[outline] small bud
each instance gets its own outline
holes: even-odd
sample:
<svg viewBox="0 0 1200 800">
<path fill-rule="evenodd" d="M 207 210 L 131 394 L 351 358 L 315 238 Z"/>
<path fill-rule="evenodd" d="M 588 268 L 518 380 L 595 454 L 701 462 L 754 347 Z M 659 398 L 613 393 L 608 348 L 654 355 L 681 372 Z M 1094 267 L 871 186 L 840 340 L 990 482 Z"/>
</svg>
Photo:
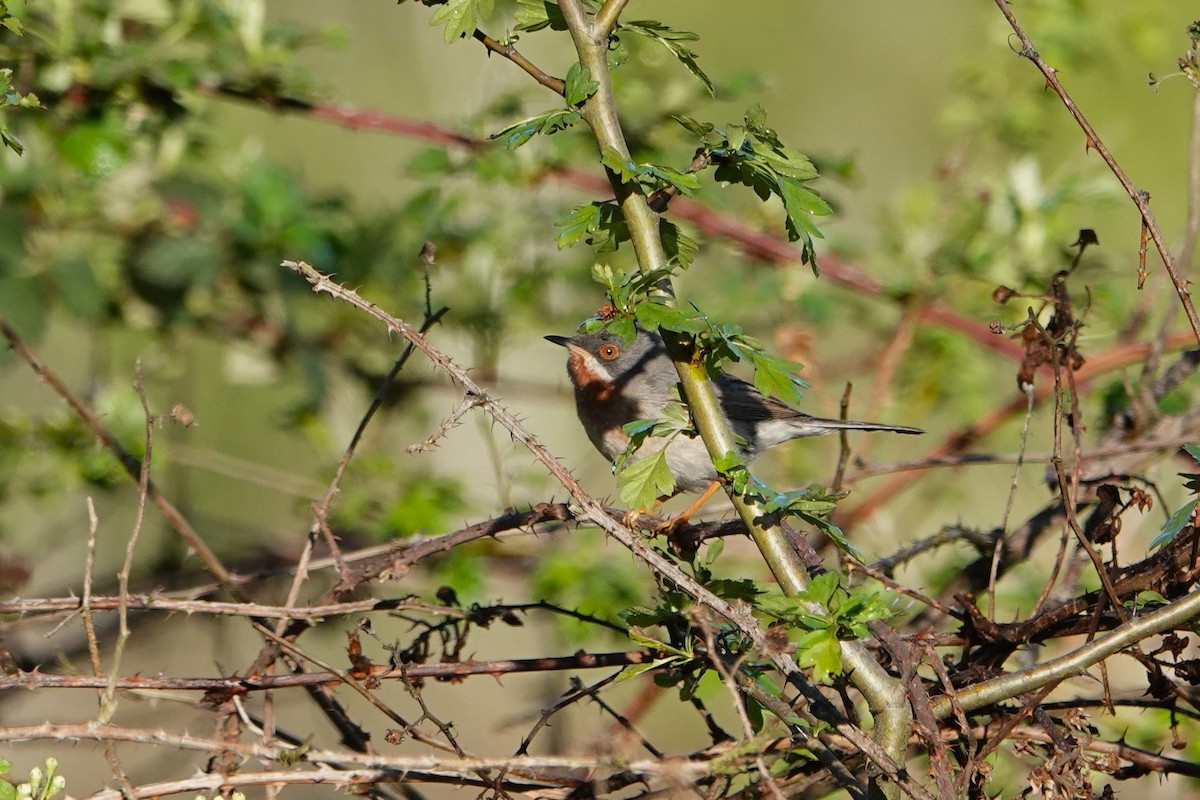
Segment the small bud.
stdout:
<svg viewBox="0 0 1200 800">
<path fill-rule="evenodd" d="M 186 427 L 191 427 L 197 424 L 194 414 L 187 407 L 182 404 L 177 404 L 171 409 L 170 418 L 174 421 Z"/>
<path fill-rule="evenodd" d="M 1016 295 L 1016 292 L 1008 287 L 1001 285 L 995 288 L 992 294 L 992 299 L 999 304 L 1003 304 Z"/>
</svg>

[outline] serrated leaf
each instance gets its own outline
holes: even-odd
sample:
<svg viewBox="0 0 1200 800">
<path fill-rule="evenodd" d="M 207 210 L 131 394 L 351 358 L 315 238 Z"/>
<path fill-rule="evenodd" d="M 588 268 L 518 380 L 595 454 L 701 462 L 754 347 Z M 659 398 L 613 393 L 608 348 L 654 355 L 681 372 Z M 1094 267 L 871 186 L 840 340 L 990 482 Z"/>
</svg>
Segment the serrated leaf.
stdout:
<svg viewBox="0 0 1200 800">
<path fill-rule="evenodd" d="M 554 224 L 562 229 L 557 238 L 557 245 L 560 250 L 574 245 L 598 225 L 600 214 L 600 203 L 588 203 L 575 208 L 563 219 Z"/>
<path fill-rule="evenodd" d="M 729 451 L 714 460 L 714 466 L 717 471 L 722 474 L 726 474 L 737 468 L 745 467 L 742 457 L 733 451 Z"/>
<path fill-rule="evenodd" d="M 620 29 L 634 32 L 661 44 L 698 80 L 703 84 L 710 95 L 715 97 L 715 90 L 711 80 L 698 65 L 696 54 L 682 43 L 698 40 L 699 36 L 691 32 L 675 30 L 659 22 L 651 20 L 639 20 L 621 23 Z"/>
<path fill-rule="evenodd" d="M 639 177 L 641 172 L 638 166 L 611 147 L 604 147 L 601 151 L 601 163 L 611 171 L 621 177 L 623 183 L 628 183 Z"/>
<path fill-rule="evenodd" d="M 700 122 L 689 116 L 685 115 L 671 115 L 673 119 L 684 128 L 702 140 L 706 140 L 715 131 L 715 127 L 712 123 Z"/>
<path fill-rule="evenodd" d="M 1195 498 L 1176 511 L 1164 524 L 1159 535 L 1150 543 L 1150 549 L 1156 549 L 1165 545 L 1172 541 L 1191 519 L 1200 500 L 1200 498 Z"/>
<path fill-rule="evenodd" d="M 728 143 L 729 149 L 735 152 L 740 151 L 745 143 L 747 133 L 743 126 L 731 124 L 727 126 L 725 132 Z"/>
<path fill-rule="evenodd" d="M 803 184 L 800 180 L 785 176 L 779 176 L 778 183 L 780 196 L 788 211 L 789 216 L 803 216 L 804 214 L 822 216 L 830 215 L 833 209 L 814 191 Z M 809 230 L 815 235 L 821 235 L 814 227 Z"/>
<path fill-rule="evenodd" d="M 653 164 L 641 164 L 639 169 L 640 173 L 652 176 L 667 184 L 673 186 L 686 195 L 690 195 L 701 188 L 698 176 L 692 173 L 682 171 L 669 167 Z"/>
<path fill-rule="evenodd" d="M 0 127 L 0 139 L 4 146 L 16 152 L 18 156 L 23 155 L 25 147 L 22 141 L 17 137 L 9 132 L 6 127 Z"/>
<path fill-rule="evenodd" d="M 568 109 L 554 109 L 516 122 L 491 135 L 489 139 L 500 139 L 510 151 L 524 144 L 539 133 L 549 135 L 571 127 L 580 122 L 582 118 L 578 112 Z"/>
<path fill-rule="evenodd" d="M 662 667 L 667 661 L 657 659 L 650 662 L 628 665 L 619 672 L 613 681 L 614 684 L 624 682 L 644 673 Z"/>
<path fill-rule="evenodd" d="M 813 498 L 810 494 L 808 488 L 789 492 L 777 493 L 771 497 L 764 507 L 764 511 L 768 513 L 779 512 L 804 513 L 819 516 L 826 516 L 836 508 L 836 503 L 830 501 L 823 498 Z"/>
<path fill-rule="evenodd" d="M 634 642 L 648 649 L 680 658 L 687 659 L 691 659 L 691 654 L 683 650 L 642 633 L 637 627 L 632 627 L 627 632 L 628 637 Z"/>
<path fill-rule="evenodd" d="M 744 117 L 747 127 L 757 132 L 766 130 L 765 125 L 766 112 L 760 104 L 756 103 L 748 109 Z"/>
<path fill-rule="evenodd" d="M 584 102 L 595 93 L 599 86 L 598 82 L 592 79 L 590 69 L 577 61 L 569 69 L 565 79 L 564 96 L 566 103 L 570 106 L 576 106 Z"/>
<path fill-rule="evenodd" d="M 688 268 L 694 261 L 699 249 L 698 242 L 685 234 L 680 229 L 675 223 L 661 216 L 659 221 L 660 235 L 665 253 L 668 257 L 670 263 L 684 269 Z"/>
<path fill-rule="evenodd" d="M 462 38 L 472 36 L 477 28 L 476 21 L 485 19 L 491 14 L 494 0 L 448 0 L 432 15 L 430 25 L 444 25 L 444 39 L 448 45 Z"/>
<path fill-rule="evenodd" d="M 650 507 L 659 497 L 671 495 L 675 490 L 675 482 L 666 461 L 666 451 L 664 449 L 628 463 L 618 472 L 617 481 L 620 499 L 630 508 L 637 509 Z"/>
<path fill-rule="evenodd" d="M 828 607 L 833 596 L 841 587 L 839 574 L 829 571 L 813 577 L 803 591 L 796 595 L 797 599 L 812 601 Z"/>
<path fill-rule="evenodd" d="M 6 16 L 2 19 L 0 19 L 0 24 L 16 35 L 23 36 L 24 32 L 22 25 L 19 19 L 15 17 Z"/>
<path fill-rule="evenodd" d="M 660 328 L 681 333 L 697 334 L 705 330 L 707 326 L 702 317 L 697 317 L 695 313 L 682 309 L 651 301 L 646 301 L 637 306 L 635 313 L 639 324 L 646 329 Z"/>
<path fill-rule="evenodd" d="M 548 27 L 554 30 L 566 30 L 567 26 L 557 3 L 550 0 L 518 0 L 519 7 L 514 16 L 516 23 L 515 30 L 532 32 Z"/>
<path fill-rule="evenodd" d="M 621 336 L 627 345 L 633 341 L 636 337 L 636 328 L 633 319 L 629 317 L 622 316 L 609 321 L 606 326 L 607 330 L 615 335 Z"/>
<path fill-rule="evenodd" d="M 717 559 L 723 551 L 724 547 L 724 538 L 716 538 L 711 540 L 707 546 L 703 562 L 705 566 L 711 566 Z"/>
<path fill-rule="evenodd" d="M 840 643 L 832 630 L 826 628 L 807 632 L 796 641 L 796 661 L 801 668 L 811 668 L 813 681 L 820 684 L 828 684 L 832 676 L 840 674 L 842 670 L 842 664 Z"/>
<path fill-rule="evenodd" d="M 796 151 L 781 146 L 781 147 L 763 151 L 757 153 L 758 157 L 769 163 L 772 170 L 782 176 L 802 181 L 808 181 L 819 177 L 819 173 L 808 157 Z"/>
<path fill-rule="evenodd" d="M 797 517 L 817 527 L 829 537 L 838 547 L 858 560 L 864 560 L 862 553 L 849 541 L 839 527 L 827 518 L 800 512 Z"/>
<path fill-rule="evenodd" d="M 738 600 L 753 601 L 762 591 L 756 583 L 749 579 L 713 579 L 705 582 L 705 587 L 718 596 L 728 600 Z"/>
<path fill-rule="evenodd" d="M 807 385 L 793 373 L 794 369 L 800 366 L 794 362 L 760 351 L 745 349 L 741 351 L 754 368 L 754 385 L 763 395 L 776 397 L 786 403 L 795 404 L 802 400 L 801 387 Z"/>
<path fill-rule="evenodd" d="M 1169 604 L 1169 602 L 1163 595 L 1156 591 L 1146 590 L 1138 593 L 1134 599 L 1126 601 L 1124 605 L 1130 608 L 1140 609 L 1152 605 L 1156 606 Z"/>
</svg>

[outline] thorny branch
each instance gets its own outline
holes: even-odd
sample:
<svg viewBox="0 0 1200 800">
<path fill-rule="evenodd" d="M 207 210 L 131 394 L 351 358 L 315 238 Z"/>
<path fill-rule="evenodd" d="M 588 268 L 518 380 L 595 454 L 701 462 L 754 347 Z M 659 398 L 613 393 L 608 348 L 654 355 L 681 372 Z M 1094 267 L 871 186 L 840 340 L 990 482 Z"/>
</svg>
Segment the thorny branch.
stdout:
<svg viewBox="0 0 1200 800">
<path fill-rule="evenodd" d="M 1150 208 L 1149 194 L 1137 188 L 1129 178 L 1065 89 L 1058 77 L 1057 70 L 1047 64 L 1038 52 L 1030 38 L 1018 21 L 1007 0 L 995 0 L 996 4 L 1009 23 L 1021 44 L 1020 55 L 1030 60 L 1044 76 L 1048 87 L 1052 89 L 1085 134 L 1085 147 L 1093 149 L 1100 155 L 1136 206 L 1141 216 L 1144 236 L 1148 235 L 1153 241 L 1188 319 L 1196 340 L 1200 344 L 1200 320 L 1191 299 L 1187 280 L 1181 275 L 1168 245 Z"/>
</svg>

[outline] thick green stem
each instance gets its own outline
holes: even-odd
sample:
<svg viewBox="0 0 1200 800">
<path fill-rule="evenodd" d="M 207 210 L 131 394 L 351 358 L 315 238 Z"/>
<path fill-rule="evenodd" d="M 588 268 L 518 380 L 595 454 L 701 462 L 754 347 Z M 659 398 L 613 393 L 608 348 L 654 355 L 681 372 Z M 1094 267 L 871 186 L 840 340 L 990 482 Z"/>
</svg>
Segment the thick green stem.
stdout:
<svg viewBox="0 0 1200 800">
<path fill-rule="evenodd" d="M 620 125 L 606 57 L 609 34 L 616 21 L 613 13 L 598 22 L 589 18 L 580 0 L 560 0 L 560 7 L 576 47 L 580 63 L 588 69 L 599 87 L 579 110 L 592 130 L 600 151 L 612 150 L 628 160 L 629 151 Z M 875 721 L 875 740 L 898 762 L 903 764 L 905 746 L 910 732 L 912 715 L 903 686 L 885 672 L 860 643 L 847 641 L 842 647 L 843 660 L 851 680 L 866 699 Z M 704 367 L 693 350 L 668 334 L 665 339 L 674 360 L 693 420 L 711 456 L 716 460 L 737 449 L 734 437 Z M 779 527 L 768 529 L 761 526 L 762 508 L 731 492 L 729 497 L 785 594 L 795 595 L 807 586 L 808 575 L 800 558 Z M 649 205 L 643 189 L 635 182 L 625 182 L 610 170 L 607 175 L 625 219 L 640 269 L 647 272 L 664 268 L 667 264 L 659 232 L 659 218 Z M 670 281 L 662 281 L 658 290 L 674 305 L 674 294 Z M 608 3 L 604 8 L 619 10 L 620 4 Z M 897 788 L 890 783 L 884 789 L 888 795 Z M 815 613 L 828 613 L 826 609 L 814 608 Z"/>
<path fill-rule="evenodd" d="M 940 696 L 933 703 L 933 713 L 940 718 L 948 717 L 956 707 L 968 712 L 1039 689 L 1047 685 L 1073 676 L 1085 674 L 1085 670 L 1104 659 L 1153 635 L 1187 624 L 1200 617 L 1200 591 L 1195 591 L 1167 605 L 1141 615 L 1067 654 L 1021 672 L 1007 674 L 958 690 L 953 698 Z"/>
</svg>

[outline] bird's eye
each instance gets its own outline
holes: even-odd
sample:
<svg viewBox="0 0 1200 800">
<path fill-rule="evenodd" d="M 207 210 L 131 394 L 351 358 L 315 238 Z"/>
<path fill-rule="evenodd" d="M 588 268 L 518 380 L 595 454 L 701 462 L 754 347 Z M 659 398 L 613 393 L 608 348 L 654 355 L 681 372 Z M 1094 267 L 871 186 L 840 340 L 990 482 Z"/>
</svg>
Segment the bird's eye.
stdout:
<svg viewBox="0 0 1200 800">
<path fill-rule="evenodd" d="M 605 344 L 600 347 L 598 351 L 599 356 L 606 360 L 612 360 L 616 358 L 619 353 L 619 349 L 616 345 L 610 344 Z"/>
</svg>

